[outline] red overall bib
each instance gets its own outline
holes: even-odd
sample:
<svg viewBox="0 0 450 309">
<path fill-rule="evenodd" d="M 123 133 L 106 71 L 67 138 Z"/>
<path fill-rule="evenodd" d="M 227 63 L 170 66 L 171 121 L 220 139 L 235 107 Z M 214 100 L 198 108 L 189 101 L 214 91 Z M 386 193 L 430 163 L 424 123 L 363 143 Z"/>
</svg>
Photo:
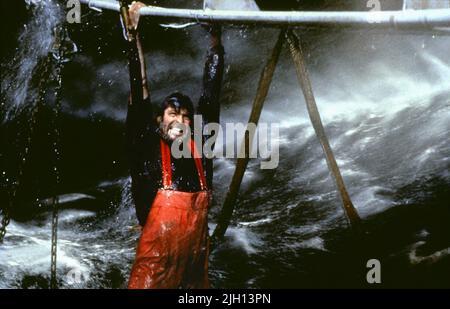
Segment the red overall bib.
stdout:
<svg viewBox="0 0 450 309">
<path fill-rule="evenodd" d="M 208 232 L 207 217 L 210 198 L 210 193 L 207 189 L 206 182 L 201 159 L 200 159 L 194 142 L 191 140 L 190 146 L 198 173 L 201 191 L 195 192 L 185 192 L 173 190 L 172 183 L 171 157 L 169 146 L 161 140 L 162 173 L 163 189 L 159 189 L 154 200 L 140 238 L 137 249 L 136 258 L 130 276 L 128 287 L 134 289 L 157 288 L 209 288 L 208 271 Z"/>
</svg>

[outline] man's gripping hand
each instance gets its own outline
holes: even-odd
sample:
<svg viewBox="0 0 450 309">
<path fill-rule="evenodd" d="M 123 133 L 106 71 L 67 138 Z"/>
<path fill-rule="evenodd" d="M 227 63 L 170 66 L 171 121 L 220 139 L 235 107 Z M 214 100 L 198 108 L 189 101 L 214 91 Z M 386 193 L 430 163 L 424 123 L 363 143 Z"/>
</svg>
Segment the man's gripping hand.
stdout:
<svg viewBox="0 0 450 309">
<path fill-rule="evenodd" d="M 128 11 L 129 15 L 128 24 L 127 26 L 129 30 L 137 31 L 135 30 L 137 30 L 140 17 L 140 11 L 139 13 L 140 8 L 144 7 L 147 5 L 145 3 L 133 1 Z"/>
</svg>

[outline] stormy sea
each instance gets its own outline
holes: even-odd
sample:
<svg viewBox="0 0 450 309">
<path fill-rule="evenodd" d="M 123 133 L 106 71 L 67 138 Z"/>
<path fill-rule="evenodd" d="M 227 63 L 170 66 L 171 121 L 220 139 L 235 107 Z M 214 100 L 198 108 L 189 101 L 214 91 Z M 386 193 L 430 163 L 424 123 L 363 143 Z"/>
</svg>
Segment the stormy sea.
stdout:
<svg viewBox="0 0 450 309">
<path fill-rule="evenodd" d="M 450 288 L 450 57 L 450 32 L 442 30 L 400 30 L 328 28 L 297 28 L 297 33 L 301 38 L 314 92 L 325 129 L 351 198 L 363 222 L 360 230 L 353 230 L 347 221 L 335 183 L 329 172 L 321 146 L 313 130 L 288 47 L 284 46 L 259 123 L 278 124 L 279 165 L 273 169 L 260 169 L 261 158 L 252 159 L 245 174 L 232 219 L 224 240 L 210 255 L 210 281 L 215 288 Z M 55 27 L 65 20 L 65 1 L 49 0 L 1 1 L 1 24 L 0 189 L 1 218 L 7 207 L 11 217 L 0 251 L 0 288 L 49 288 L 53 196 L 58 196 L 59 217 L 57 255 L 57 283 L 59 288 L 125 288 L 134 258 L 139 233 L 135 228 L 137 221 L 130 191 L 130 180 L 125 151 L 125 123 L 129 84 L 126 50 L 118 13 L 81 8 L 81 23 L 67 24 L 67 34 L 61 44 L 67 52 L 62 60 L 55 51 Z M 185 93 L 197 102 L 201 91 L 203 67 L 208 45 L 208 35 L 202 27 L 169 27 L 149 18 L 141 18 L 140 29 L 147 65 L 152 101 L 157 104 L 175 90 Z M 277 39 L 279 28 L 224 26 L 225 72 L 221 97 L 221 123 L 247 122 L 260 74 Z M 213 231 L 233 174 L 236 160 L 222 157 L 214 160 L 214 198 L 209 217 L 209 229 Z M 286 1 L 283 9 L 332 10 L 367 10 L 365 1 Z M 371 258 L 380 261 L 381 283 L 373 285 L 367 282 L 368 262 Z M 147 1 L 165 7 L 202 8 L 202 1 Z M 381 1 L 382 9 L 402 9 L 401 1 Z M 219 139 L 215 151 L 219 153 L 232 146 Z M 263 8 L 269 1 L 258 1 Z M 59 91 L 60 102 L 54 98 Z M 59 75 L 56 62 L 61 64 Z"/>
</svg>

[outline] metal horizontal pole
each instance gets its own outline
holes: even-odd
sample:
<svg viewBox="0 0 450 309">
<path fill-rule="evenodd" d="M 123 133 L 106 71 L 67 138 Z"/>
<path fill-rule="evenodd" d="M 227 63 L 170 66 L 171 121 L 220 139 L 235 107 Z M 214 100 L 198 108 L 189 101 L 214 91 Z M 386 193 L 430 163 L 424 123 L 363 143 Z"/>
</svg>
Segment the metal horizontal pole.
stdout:
<svg viewBox="0 0 450 309">
<path fill-rule="evenodd" d="M 163 18 L 186 19 L 201 22 L 216 22 L 236 24 L 253 24 L 276 25 L 305 26 L 328 26 L 337 25 L 346 26 L 387 27 L 398 28 L 411 26 L 414 27 L 450 27 L 450 9 L 409 10 L 401 11 L 376 11 L 369 12 L 355 11 L 351 12 L 345 11 L 340 12 L 320 11 L 243 11 L 173 9 L 150 6 L 140 8 L 140 15 Z M 119 12 L 119 3 L 115 1 L 97 0 L 80 0 L 81 3 L 88 4 L 90 8 L 111 10 Z"/>
</svg>

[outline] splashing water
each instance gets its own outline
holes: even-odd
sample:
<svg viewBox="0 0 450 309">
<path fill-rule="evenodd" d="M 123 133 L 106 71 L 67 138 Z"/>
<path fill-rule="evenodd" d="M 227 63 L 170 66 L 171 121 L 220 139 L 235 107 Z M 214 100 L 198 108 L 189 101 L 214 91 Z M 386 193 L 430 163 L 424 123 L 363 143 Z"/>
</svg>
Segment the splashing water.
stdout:
<svg viewBox="0 0 450 309">
<path fill-rule="evenodd" d="M 62 12 L 60 6 L 56 1 L 50 0 L 27 0 L 26 2 L 31 12 L 31 16 L 30 21 L 23 26 L 23 29 L 18 38 L 18 46 L 14 57 L 9 65 L 7 72 L 2 78 L 1 89 L 6 96 L 5 101 L 5 109 L 4 122 L 10 120 L 13 116 L 24 109 L 27 101 L 33 102 L 36 101 L 38 89 L 31 87 L 31 81 L 33 76 L 36 72 L 45 69 L 42 67 L 38 67 L 39 61 L 46 57 L 51 50 L 54 40 L 54 28 L 62 19 Z"/>
<path fill-rule="evenodd" d="M 305 33 L 304 38 L 309 55 L 307 61 L 319 109 L 332 147 L 353 201 L 367 224 L 370 258 L 379 258 L 388 270 L 386 284 L 393 287 L 424 286 L 448 287 L 449 234 L 448 191 L 450 184 L 450 65 L 447 53 L 450 37 L 422 34 L 414 35 L 353 32 L 349 34 L 331 31 L 318 34 Z M 282 53 L 260 122 L 280 122 L 280 165 L 276 170 L 261 171 L 258 162 L 252 161 L 245 175 L 233 220 L 223 245 L 210 256 L 212 285 L 218 287 L 365 287 L 365 260 L 357 254 L 365 247 L 347 236 L 347 227 L 338 196 L 310 122 L 289 55 L 286 50 Z M 69 139 L 66 153 L 75 152 L 77 156 L 63 164 L 81 170 L 69 173 L 68 181 L 78 177 L 85 183 L 92 178 L 96 181 L 94 185 L 68 187 L 61 209 L 58 250 L 58 270 L 59 286 L 88 288 L 125 287 L 139 233 L 131 228 L 136 224 L 125 160 L 115 153 L 124 119 L 128 87 L 126 62 L 122 55 L 100 61 L 94 51 L 74 58 L 73 77 L 66 78 L 65 112 L 69 121 L 64 128 Z M 221 122 L 246 122 L 256 89 L 257 78 L 278 32 L 268 29 L 224 30 L 227 68 L 222 95 Z M 175 88 L 185 91 L 194 98 L 199 94 L 205 45 L 202 30 L 193 28 L 186 33 L 162 31 L 164 39 L 151 32 L 144 32 L 151 83 L 155 103 Z M 50 266 L 50 213 L 44 208 L 36 218 L 28 222 L 12 221 L 0 251 L 0 288 L 46 287 Z M 53 37 L 52 29 L 59 21 L 58 8 L 53 1 L 27 1 L 34 15 L 20 35 L 17 55 L 2 82 L 2 91 L 9 84 L 15 85 L 8 92 L 8 121 L 14 121 L 14 112 L 23 108 L 25 96 L 37 96 L 29 81 L 40 59 L 50 51 Z M 220 159 L 215 162 L 215 204 L 211 211 L 210 232 L 234 170 L 234 160 Z M 222 152 L 223 142 L 218 140 L 216 151 Z M 164 43 L 168 38 L 177 43 L 173 46 Z M 118 178 L 109 175 L 117 170 Z M 112 145 L 100 144 L 105 139 Z M 117 157 L 102 158 L 112 153 Z M 78 158 L 88 152 L 87 159 Z"/>
</svg>

